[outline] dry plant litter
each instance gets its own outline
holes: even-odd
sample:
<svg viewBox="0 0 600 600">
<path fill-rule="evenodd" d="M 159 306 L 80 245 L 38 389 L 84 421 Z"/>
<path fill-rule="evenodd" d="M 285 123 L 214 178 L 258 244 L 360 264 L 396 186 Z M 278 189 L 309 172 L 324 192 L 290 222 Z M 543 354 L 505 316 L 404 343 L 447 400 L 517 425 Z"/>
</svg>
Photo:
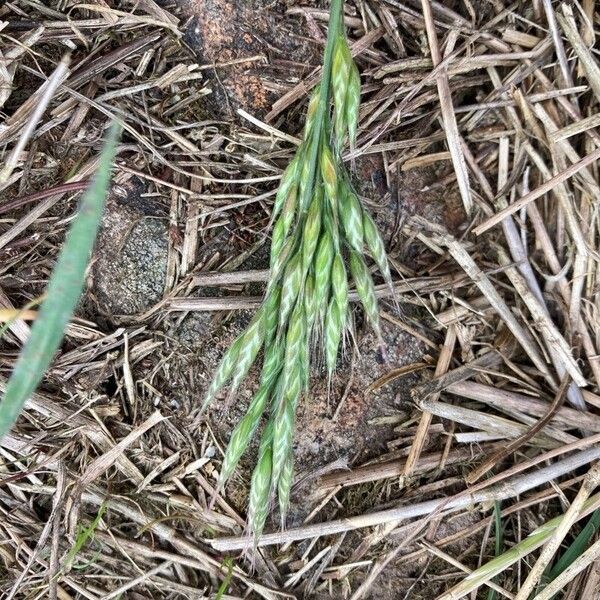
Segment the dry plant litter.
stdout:
<svg viewBox="0 0 600 600">
<path fill-rule="evenodd" d="M 595 2 L 381 0 L 347 1 L 342 15 L 350 53 L 361 77 L 360 108 L 347 122 L 354 143 L 342 148 L 340 87 L 333 88 L 333 145 L 319 155 L 323 164 L 334 164 L 380 231 L 389 262 L 393 297 L 384 273 L 356 260 L 347 296 L 356 334 L 335 369 L 312 369 L 311 393 L 298 409 L 294 447 L 297 468 L 283 495 L 287 529 L 268 516 L 255 553 L 245 531 L 252 464 L 269 450 L 251 445 L 223 489 L 221 475 L 230 471 L 222 453 L 237 422 L 253 404 L 245 391 L 257 388 L 260 375 L 251 367 L 228 412 L 200 410 L 219 360 L 252 320 L 269 285 L 269 252 L 269 234 L 281 187 L 305 139 L 300 127 L 326 73 L 320 66 L 328 30 L 337 28 L 324 4 L 209 1 L 92 2 L 13 0 L 0 7 L 0 150 L 2 157 L 0 216 L 0 314 L 3 330 L 1 394 L 42 309 L 37 309 L 81 195 L 95 172 L 104 131 L 112 119 L 123 126 L 112 186 L 86 290 L 40 389 L 29 396 L 22 416 L 0 442 L 0 589 L 6 598 L 198 598 L 464 598 L 597 598 L 600 584 L 597 541 L 600 378 L 598 355 L 598 184 L 600 75 L 595 39 L 599 16 Z M 378 320 L 388 363 L 379 361 L 377 336 L 361 324 Z M 367 274 L 375 283 L 365 313 L 352 305 L 364 297 Z M 348 218 L 347 243 L 359 249 Z"/>
</svg>

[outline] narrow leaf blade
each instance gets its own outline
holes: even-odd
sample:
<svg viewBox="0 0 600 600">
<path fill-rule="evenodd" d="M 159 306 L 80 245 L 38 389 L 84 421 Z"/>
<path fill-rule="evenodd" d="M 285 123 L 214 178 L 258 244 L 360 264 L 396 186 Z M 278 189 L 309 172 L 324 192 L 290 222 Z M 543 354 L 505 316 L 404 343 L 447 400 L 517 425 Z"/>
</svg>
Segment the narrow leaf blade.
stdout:
<svg viewBox="0 0 600 600">
<path fill-rule="evenodd" d="M 103 148 L 98 169 L 90 187 L 84 194 L 78 213 L 69 230 L 49 282 L 45 299 L 40 308 L 38 316 L 31 329 L 31 334 L 20 355 L 7 385 L 5 394 L 0 404 L 0 439 L 4 436 L 13 425 L 27 400 L 40 383 L 62 341 L 65 329 L 74 312 L 84 286 L 86 270 L 99 227 L 110 182 L 111 170 L 115 155 L 119 130 L 113 123 Z"/>
</svg>

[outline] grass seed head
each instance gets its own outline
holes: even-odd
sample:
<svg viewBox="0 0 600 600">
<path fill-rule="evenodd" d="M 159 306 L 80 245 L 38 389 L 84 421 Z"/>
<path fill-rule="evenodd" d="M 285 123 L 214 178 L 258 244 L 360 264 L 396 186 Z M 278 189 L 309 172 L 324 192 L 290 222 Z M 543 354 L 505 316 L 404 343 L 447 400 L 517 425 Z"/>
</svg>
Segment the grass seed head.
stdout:
<svg viewBox="0 0 600 600">
<path fill-rule="evenodd" d="M 294 159 L 283 173 L 273 208 L 273 230 L 270 265 L 271 271 L 264 302 L 255 319 L 225 355 L 209 389 L 209 399 L 231 378 L 234 391 L 248 371 L 262 345 L 265 350 L 259 389 L 253 398 L 246 415 L 234 430 L 223 461 L 221 476 L 222 481 L 231 475 L 269 405 L 271 416 L 261 439 L 257 464 L 252 476 L 248 514 L 249 526 L 256 539 L 264 528 L 272 493 L 277 493 L 283 521 L 287 511 L 293 476 L 292 449 L 296 406 L 309 381 L 312 342 L 322 344 L 330 380 L 335 368 L 348 317 L 348 276 L 342 252 L 350 251 L 350 271 L 367 317 L 379 336 L 379 317 L 373 282 L 363 258 L 363 247 L 367 247 L 387 281 L 391 281 L 384 245 L 372 219 L 364 214 L 358 198 L 351 188 L 340 154 L 342 143 L 347 133 L 353 146 L 357 132 L 360 97 L 360 76 L 352 57 L 343 28 L 340 1 L 336 0 L 332 5 L 323 73 L 323 83 L 314 90 L 307 109 L 304 138 Z M 333 133 L 338 142 L 332 145 L 330 137 L 330 92 L 333 98 Z"/>
</svg>

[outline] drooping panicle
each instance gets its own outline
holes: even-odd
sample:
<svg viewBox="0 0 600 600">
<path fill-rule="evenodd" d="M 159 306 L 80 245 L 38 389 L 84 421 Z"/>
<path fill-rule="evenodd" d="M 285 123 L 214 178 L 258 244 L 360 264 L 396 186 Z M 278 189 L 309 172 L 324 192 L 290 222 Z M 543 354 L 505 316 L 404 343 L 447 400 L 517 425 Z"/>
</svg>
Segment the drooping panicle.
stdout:
<svg viewBox="0 0 600 600">
<path fill-rule="evenodd" d="M 273 207 L 270 273 L 263 304 L 245 332 L 239 336 L 224 356 L 207 393 L 206 404 L 231 380 L 230 396 L 235 393 L 262 347 L 264 352 L 260 382 L 246 413 L 234 430 L 223 459 L 219 481 L 221 487 L 232 474 L 246 447 L 265 421 L 256 464 L 252 477 L 248 511 L 249 527 L 255 538 L 263 531 L 270 508 L 276 495 L 283 527 L 289 505 L 294 473 L 293 454 L 296 409 L 303 394 L 309 390 L 312 360 L 325 365 L 329 384 L 334 376 L 341 345 L 352 322 L 349 281 L 353 282 L 368 320 L 379 336 L 379 312 L 372 278 L 364 258 L 365 251 L 373 258 L 386 282 L 391 285 L 391 275 L 383 242 L 372 219 L 363 208 L 342 158 L 342 147 L 347 138 L 352 146 L 356 141 L 360 94 L 360 78 L 343 28 L 341 0 L 332 0 L 328 36 L 321 84 L 315 88 L 308 105 L 304 134 L 295 157 L 283 174 Z"/>
</svg>

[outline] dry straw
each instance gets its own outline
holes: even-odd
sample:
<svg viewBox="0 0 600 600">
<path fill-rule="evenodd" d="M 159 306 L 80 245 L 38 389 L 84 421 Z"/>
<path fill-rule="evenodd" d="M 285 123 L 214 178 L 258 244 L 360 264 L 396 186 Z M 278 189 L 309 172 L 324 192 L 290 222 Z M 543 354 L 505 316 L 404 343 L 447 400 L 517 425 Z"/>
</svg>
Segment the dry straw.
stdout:
<svg viewBox="0 0 600 600">
<path fill-rule="evenodd" d="M 257 464 L 252 477 L 248 515 L 249 530 L 257 537 L 263 530 L 272 499 L 276 494 L 284 526 L 293 477 L 293 443 L 296 407 L 308 384 L 311 355 L 311 344 L 319 347 L 330 380 L 335 369 L 339 350 L 349 326 L 349 274 L 371 325 L 379 336 L 379 315 L 375 289 L 365 258 L 365 251 L 372 257 L 387 284 L 391 287 L 391 275 L 383 242 L 374 222 L 361 205 L 340 157 L 341 148 L 347 139 L 352 147 L 355 141 L 360 100 L 360 77 L 349 48 L 342 22 L 342 0 L 332 0 L 321 85 L 316 87 L 308 106 L 303 142 L 283 175 L 274 203 L 270 277 L 263 303 L 248 328 L 226 352 L 215 374 L 204 403 L 205 407 L 231 379 L 230 395 L 236 391 L 262 347 L 264 355 L 260 386 L 245 415 L 234 430 L 222 464 L 220 486 L 229 478 L 258 428 L 263 415 L 268 414 L 268 421 L 261 438 Z"/>
</svg>

